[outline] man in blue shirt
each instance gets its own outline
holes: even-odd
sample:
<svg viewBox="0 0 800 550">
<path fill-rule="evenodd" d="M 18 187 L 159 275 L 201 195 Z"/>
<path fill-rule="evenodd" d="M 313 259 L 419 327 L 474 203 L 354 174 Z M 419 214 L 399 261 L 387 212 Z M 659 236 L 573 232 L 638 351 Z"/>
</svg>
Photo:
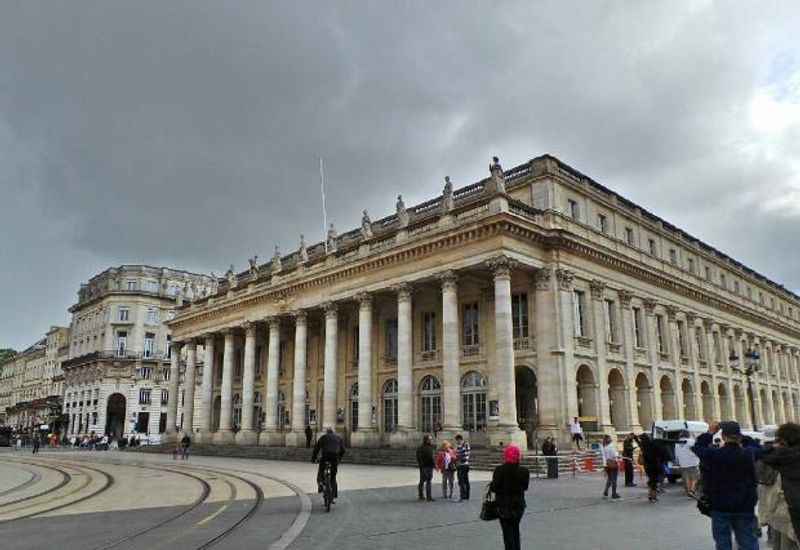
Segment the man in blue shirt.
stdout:
<svg viewBox="0 0 800 550">
<path fill-rule="evenodd" d="M 708 432 L 699 436 L 691 450 L 700 458 L 705 495 L 709 496 L 712 522 L 712 533 L 717 550 L 732 550 L 731 532 L 735 537 L 739 550 L 758 550 L 757 529 L 757 520 L 754 512 L 757 501 L 755 462 L 756 449 L 743 448 L 741 442 L 742 436 L 739 424 L 735 422 L 713 422 Z M 712 447 L 713 436 L 721 429 L 724 445 L 719 448 Z"/>
</svg>

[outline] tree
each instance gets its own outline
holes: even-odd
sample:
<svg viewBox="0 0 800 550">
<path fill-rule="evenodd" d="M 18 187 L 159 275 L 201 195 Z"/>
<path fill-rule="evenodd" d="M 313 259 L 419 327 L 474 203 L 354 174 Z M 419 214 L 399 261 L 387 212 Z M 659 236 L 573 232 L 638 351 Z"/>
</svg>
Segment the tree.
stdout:
<svg viewBox="0 0 800 550">
<path fill-rule="evenodd" d="M 17 354 L 16 350 L 9 348 L 0 349 L 0 363 L 3 363 L 9 359 L 13 358 Z"/>
</svg>

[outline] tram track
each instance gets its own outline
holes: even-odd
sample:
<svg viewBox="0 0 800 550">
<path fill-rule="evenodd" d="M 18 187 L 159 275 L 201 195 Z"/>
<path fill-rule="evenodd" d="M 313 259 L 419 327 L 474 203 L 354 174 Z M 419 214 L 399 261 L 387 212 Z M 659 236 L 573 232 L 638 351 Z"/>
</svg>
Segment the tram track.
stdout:
<svg viewBox="0 0 800 550">
<path fill-rule="evenodd" d="M 6 502 L 0 503 L 0 513 L 2 513 L 3 509 L 9 506 L 44 496 L 59 490 L 72 481 L 72 475 L 64 469 L 53 466 L 28 461 L 24 462 L 16 460 L 4 460 L 4 462 L 11 464 L 33 465 L 40 468 L 58 472 L 62 476 L 60 482 L 54 486 L 37 493 Z"/>
<path fill-rule="evenodd" d="M 1 492 L 0 493 L 0 498 L 10 494 L 21 491 L 30 486 L 35 484 L 40 480 L 42 476 L 37 472 L 30 470 L 26 468 L 18 468 L 31 474 L 31 477 L 22 483 L 18 485 L 9 488 Z"/>
</svg>

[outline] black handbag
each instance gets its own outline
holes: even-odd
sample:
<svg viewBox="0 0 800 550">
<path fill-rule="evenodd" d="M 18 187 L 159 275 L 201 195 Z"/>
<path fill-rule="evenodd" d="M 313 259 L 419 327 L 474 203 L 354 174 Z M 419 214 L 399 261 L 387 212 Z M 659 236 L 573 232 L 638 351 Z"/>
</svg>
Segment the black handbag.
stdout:
<svg viewBox="0 0 800 550">
<path fill-rule="evenodd" d="M 490 488 L 488 488 L 484 496 L 480 513 L 480 519 L 486 521 L 491 521 L 499 519 L 498 509 L 494 494 Z"/>
</svg>

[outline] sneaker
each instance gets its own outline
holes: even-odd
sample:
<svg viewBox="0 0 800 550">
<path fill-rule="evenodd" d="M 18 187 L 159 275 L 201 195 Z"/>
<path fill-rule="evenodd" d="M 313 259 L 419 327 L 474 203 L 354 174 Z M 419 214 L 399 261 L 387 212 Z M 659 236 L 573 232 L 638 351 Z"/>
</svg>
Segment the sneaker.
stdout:
<svg viewBox="0 0 800 550">
<path fill-rule="evenodd" d="M 435 502 L 435 500 L 436 499 L 430 498 L 425 499 L 429 502 Z"/>
<path fill-rule="evenodd" d="M 618 494 L 615 494 L 610 498 L 615 499 L 619 499 L 622 497 Z"/>
</svg>

